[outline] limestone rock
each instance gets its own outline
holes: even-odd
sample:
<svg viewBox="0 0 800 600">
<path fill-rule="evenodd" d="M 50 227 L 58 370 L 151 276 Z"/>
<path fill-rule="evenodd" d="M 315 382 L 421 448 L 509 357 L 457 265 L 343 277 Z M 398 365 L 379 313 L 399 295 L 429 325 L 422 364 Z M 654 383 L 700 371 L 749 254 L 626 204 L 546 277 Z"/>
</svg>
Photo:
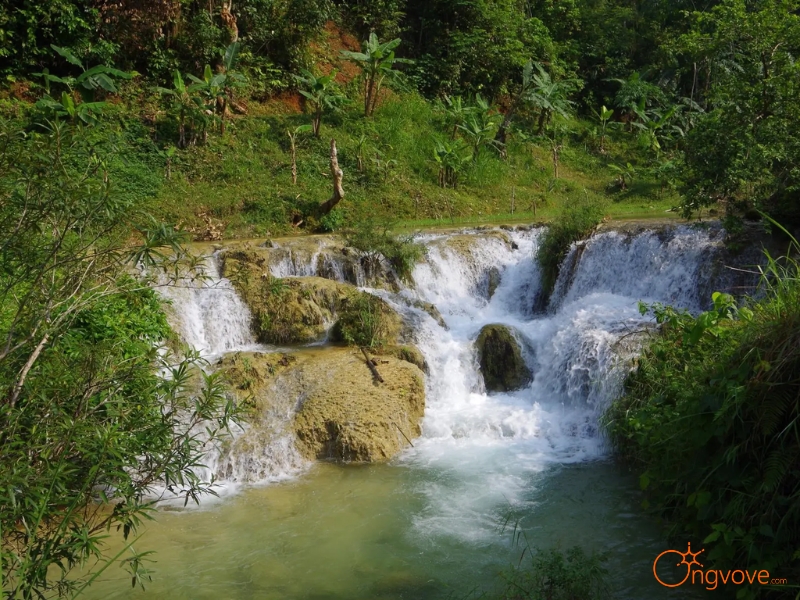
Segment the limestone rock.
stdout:
<svg viewBox="0 0 800 600">
<path fill-rule="evenodd" d="M 422 371 L 427 374 L 429 369 L 426 361 L 421 351 L 416 346 L 408 345 L 389 345 L 375 351 L 381 356 L 392 356 L 410 363 L 416 366 Z"/>
<path fill-rule="evenodd" d="M 353 343 L 368 345 L 375 343 L 395 343 L 402 326 L 401 318 L 382 300 L 359 290 L 352 285 L 318 277 L 275 278 L 270 275 L 268 261 L 262 254 L 253 251 L 237 250 L 228 253 L 225 257 L 223 275 L 229 278 L 253 314 L 253 330 L 260 342 L 271 344 L 301 344 L 319 341 L 325 338 L 327 331 L 339 321 L 352 323 L 350 330 L 361 325 L 360 317 L 366 310 L 373 318 L 365 323 L 372 328 L 368 333 L 372 343 L 364 343 L 358 339 Z M 339 335 L 340 341 L 352 341 Z"/>
<path fill-rule="evenodd" d="M 496 267 L 492 267 L 488 273 L 488 297 L 490 301 L 501 282 L 501 275 L 499 269 Z"/>
<path fill-rule="evenodd" d="M 492 392 L 507 392 L 522 388 L 533 379 L 532 373 L 525 363 L 520 345 L 510 329 L 503 325 L 486 325 L 481 330 L 476 342 L 481 370 L 487 391 Z"/>
<path fill-rule="evenodd" d="M 403 360 L 388 356 L 377 357 L 377 367 L 385 383 L 375 381 L 361 353 L 353 349 L 329 348 L 315 354 L 299 359 L 297 365 L 282 373 L 277 383 L 284 383 L 282 390 L 296 395 L 298 406 L 294 421 L 299 450 L 309 458 L 359 462 L 376 462 L 390 459 L 420 433 L 420 421 L 423 415 L 425 403 L 423 372 L 416 366 Z"/>
</svg>

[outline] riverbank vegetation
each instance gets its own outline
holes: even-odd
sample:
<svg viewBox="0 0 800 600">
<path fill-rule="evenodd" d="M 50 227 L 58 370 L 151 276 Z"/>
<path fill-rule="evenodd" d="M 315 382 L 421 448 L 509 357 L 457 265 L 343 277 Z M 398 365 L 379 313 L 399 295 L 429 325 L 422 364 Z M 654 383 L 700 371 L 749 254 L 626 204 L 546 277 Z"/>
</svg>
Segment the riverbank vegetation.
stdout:
<svg viewBox="0 0 800 600">
<path fill-rule="evenodd" d="M 704 547 L 709 561 L 717 568 L 762 568 L 793 583 L 800 579 L 800 372 L 800 265 L 793 258 L 770 259 L 761 280 L 764 297 L 738 306 L 729 294 L 714 294 L 714 309 L 696 316 L 663 305 L 641 306 L 641 311 L 653 311 L 660 328 L 625 384 L 624 395 L 614 403 L 605 415 L 605 424 L 616 451 L 640 473 L 640 483 L 646 497 L 645 505 L 667 519 L 676 538 L 697 540 Z M 738 591 L 736 598 L 750 598 L 765 593 L 761 585 Z M 795 590 L 772 589 L 769 597 L 795 598 Z"/>
<path fill-rule="evenodd" d="M 150 287 L 177 283 L 194 259 L 182 249 L 182 242 L 341 230 L 362 253 L 380 253 L 400 277 L 406 277 L 421 250 L 386 228 L 505 219 L 546 220 L 564 214 L 549 235 L 544 269 L 549 286 L 564 250 L 602 216 L 720 213 L 756 218 L 762 210 L 790 225 L 798 222 L 800 90 L 797 85 L 800 24 L 798 0 L 674 2 L 449 0 L 243 0 L 26 1 L 0 8 L 0 514 L 4 595 L 11 598 L 72 596 L 109 562 L 102 540 L 119 530 L 129 541 L 152 505 L 145 499 L 158 484 L 188 501 L 210 487 L 194 471 L 203 449 L 237 417 L 218 380 L 197 373 L 198 359 L 186 349 L 165 377 L 160 349 L 176 344 Z M 645 355 L 608 423 L 620 452 L 644 467 L 643 487 L 675 522 L 716 545 L 712 559 L 723 562 L 755 557 L 766 566 L 789 566 L 797 541 L 796 271 L 772 264 L 767 300 L 738 311 L 723 297 L 716 311 L 697 318 L 656 306 L 664 335 Z M 124 555 L 134 585 L 147 578 L 138 554 Z M 262 280 L 275 304 L 286 290 L 270 278 Z M 352 343 L 379 345 L 380 339 L 342 330 Z M 100 564 L 82 581 L 72 571 L 92 559 Z"/>
</svg>

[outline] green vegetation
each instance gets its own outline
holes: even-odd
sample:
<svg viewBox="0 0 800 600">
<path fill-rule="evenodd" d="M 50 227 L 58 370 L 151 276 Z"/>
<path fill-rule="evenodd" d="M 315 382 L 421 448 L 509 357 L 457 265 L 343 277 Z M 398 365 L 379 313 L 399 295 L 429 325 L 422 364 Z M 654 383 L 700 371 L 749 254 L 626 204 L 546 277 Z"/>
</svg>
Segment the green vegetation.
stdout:
<svg viewBox="0 0 800 600">
<path fill-rule="evenodd" d="M 160 489 L 186 502 L 214 489 L 194 471 L 207 444 L 222 436 L 236 414 L 217 377 L 197 373 L 198 360 L 191 351 L 183 361 L 158 350 L 174 341 L 152 285 L 176 281 L 174 275 L 193 263 L 180 246 L 182 237 L 171 228 L 154 224 L 134 208 L 141 198 L 135 191 L 114 185 L 111 175 L 125 171 L 120 156 L 113 155 L 113 141 L 95 138 L 83 127 L 55 121 L 23 135 L 11 128 L 0 130 L 0 421 L 0 517 L 3 596 L 9 598 L 61 597 L 78 593 L 111 563 L 120 560 L 136 586 L 147 578 L 143 555 L 134 552 L 136 530 L 154 507 L 153 493 Z M 128 542 L 121 554 L 109 556 L 103 544 L 109 530 L 119 531 Z M 137 264 L 150 274 L 139 279 L 129 275 Z M 141 191 L 147 180 L 129 172 Z M 130 223 L 142 223 L 133 242 Z M 76 576 L 75 567 L 86 567 L 84 576 Z"/>
<path fill-rule="evenodd" d="M 220 437 L 236 412 L 215 378 L 200 375 L 192 352 L 164 379 L 158 347 L 175 343 L 150 286 L 176 282 L 193 260 L 180 245 L 184 241 L 342 230 L 363 260 L 407 280 L 422 249 L 391 229 L 523 219 L 553 221 L 539 255 L 546 290 L 551 290 L 567 249 L 606 216 L 654 216 L 679 208 L 686 217 L 713 210 L 735 219 L 767 213 L 792 226 L 800 222 L 800 86 L 800 0 L 702 0 L 690 2 L 451 0 L 275 0 L 23 1 L 0 8 L 0 518 L 5 597 L 70 596 L 110 562 L 101 540 L 112 527 L 131 537 L 151 506 L 144 498 L 158 484 L 190 500 L 210 485 L 193 474 L 206 436 Z M 759 560 L 761 565 L 788 569 L 797 545 L 796 265 L 773 263 L 764 281 L 769 297 L 737 311 L 726 297 L 716 297 L 717 309 L 695 318 L 665 307 L 653 307 L 663 328 L 608 418 L 617 449 L 644 469 L 642 480 L 653 506 L 710 545 L 715 563 Z M 279 343 L 317 339 L 335 313 L 341 340 L 364 346 L 391 345 L 397 322 L 383 323 L 384 305 L 320 282 L 306 285 L 273 279 L 247 257 L 230 256 L 229 273 L 255 311 L 260 340 Z M 534 575 L 520 580 L 529 597 L 591 597 L 590 587 L 561 586 L 563 572 L 579 572 L 580 557 L 542 554 Z M 140 554 L 125 561 L 135 585 L 146 578 Z M 71 572 L 98 558 L 83 580 Z"/>
<path fill-rule="evenodd" d="M 389 315 L 392 311 L 379 298 L 365 294 L 355 297 L 349 304 L 347 309 L 337 321 L 330 334 L 335 341 L 341 341 L 349 345 L 370 348 L 380 348 L 389 341 L 391 336 Z"/>
<path fill-rule="evenodd" d="M 596 226 L 602 221 L 606 206 L 602 203 L 585 196 L 566 206 L 556 218 L 552 220 L 543 237 L 537 259 L 542 270 L 542 288 L 545 294 L 549 296 L 555 286 L 561 263 L 566 256 L 572 243 L 587 237 Z"/>
<path fill-rule="evenodd" d="M 627 380 L 624 396 L 615 402 L 605 416 L 605 425 L 616 450 L 641 473 L 640 482 L 650 508 L 669 519 L 674 536 L 695 538 L 704 545 L 708 558 L 718 568 L 762 568 L 796 583 L 800 574 L 800 403 L 798 399 L 800 364 L 800 292 L 798 263 L 792 259 L 771 260 L 762 277 L 765 297 L 738 308 L 730 295 L 714 293 L 714 310 L 695 316 L 662 305 L 641 306 L 642 312 L 653 311 L 661 328 Z M 757 596 L 757 589 L 737 593 L 737 598 Z M 788 599 L 797 593 L 784 590 Z"/>
<path fill-rule="evenodd" d="M 611 597 L 608 588 L 608 572 L 603 566 L 604 557 L 596 554 L 587 554 L 582 548 L 575 546 L 564 551 L 554 548 L 543 550 L 526 547 L 527 559 L 524 552 L 517 566 L 503 575 L 504 587 L 503 592 L 489 596 L 501 600 L 599 600 Z"/>
</svg>

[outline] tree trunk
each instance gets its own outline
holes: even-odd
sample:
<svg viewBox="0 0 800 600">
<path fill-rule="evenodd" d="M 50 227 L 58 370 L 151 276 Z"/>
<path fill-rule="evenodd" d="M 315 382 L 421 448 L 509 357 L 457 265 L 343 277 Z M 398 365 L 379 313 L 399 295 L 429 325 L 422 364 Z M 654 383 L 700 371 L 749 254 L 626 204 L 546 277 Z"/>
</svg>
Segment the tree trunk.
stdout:
<svg viewBox="0 0 800 600">
<path fill-rule="evenodd" d="M 552 150 L 553 154 L 554 175 L 554 179 L 559 179 L 559 159 L 560 145 L 556 146 L 554 145 Z"/>
<path fill-rule="evenodd" d="M 335 139 L 331 139 L 330 161 L 331 173 L 333 184 L 333 193 L 330 199 L 320 206 L 320 216 L 323 216 L 331 212 L 336 205 L 342 200 L 345 194 L 342 186 L 343 172 L 339 166 Z"/>
<path fill-rule="evenodd" d="M 291 166 L 292 182 L 295 186 L 297 183 L 297 172 L 296 155 L 296 151 L 295 136 L 289 131 L 286 132 L 290 140 L 291 160 Z"/>
<path fill-rule="evenodd" d="M 507 157 L 506 145 L 507 137 L 507 130 L 510 125 L 520 100 L 522 93 L 521 91 L 520 93 L 510 106 L 503 119 L 494 139 L 496 143 L 500 145 L 500 153 L 503 158 Z"/>
<path fill-rule="evenodd" d="M 179 119 L 179 134 L 178 147 L 182 149 L 186 147 L 185 124 L 185 117 L 184 112 L 182 109 Z"/>
<path fill-rule="evenodd" d="M 223 135 L 225 134 L 225 125 L 226 127 L 225 118 L 227 110 L 227 99 L 223 97 L 218 99 L 218 104 L 220 115 L 220 134 Z"/>
<path fill-rule="evenodd" d="M 321 125 L 321 120 L 322 112 L 320 107 L 315 113 L 313 118 L 312 125 L 314 135 L 318 138 L 320 137 Z"/>
<path fill-rule="evenodd" d="M 543 135 L 544 127 L 546 123 L 547 113 L 547 109 L 542 109 L 538 122 L 537 129 L 537 135 Z"/>
</svg>

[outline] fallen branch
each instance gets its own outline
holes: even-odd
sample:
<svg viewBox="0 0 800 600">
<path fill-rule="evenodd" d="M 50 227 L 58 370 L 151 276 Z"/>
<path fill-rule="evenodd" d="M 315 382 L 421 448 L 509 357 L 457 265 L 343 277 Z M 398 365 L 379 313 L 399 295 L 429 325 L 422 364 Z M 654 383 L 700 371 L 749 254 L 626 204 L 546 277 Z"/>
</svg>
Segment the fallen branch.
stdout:
<svg viewBox="0 0 800 600">
<path fill-rule="evenodd" d="M 411 446 L 411 447 L 415 447 L 413 443 L 404 432 L 400 426 L 396 423 L 393 421 L 391 421 L 400 432 L 403 436 L 408 442 Z"/>
<path fill-rule="evenodd" d="M 339 166 L 335 139 L 331 140 L 330 160 L 331 174 L 333 182 L 333 193 L 330 199 L 320 206 L 320 216 L 323 216 L 331 212 L 336 205 L 343 199 L 345 194 L 342 186 L 343 172 Z"/>
<path fill-rule="evenodd" d="M 384 380 L 381 376 L 377 369 L 375 364 L 372 359 L 371 360 L 364 346 L 361 349 L 365 357 L 367 366 L 369 367 L 375 379 L 384 384 Z"/>
</svg>

